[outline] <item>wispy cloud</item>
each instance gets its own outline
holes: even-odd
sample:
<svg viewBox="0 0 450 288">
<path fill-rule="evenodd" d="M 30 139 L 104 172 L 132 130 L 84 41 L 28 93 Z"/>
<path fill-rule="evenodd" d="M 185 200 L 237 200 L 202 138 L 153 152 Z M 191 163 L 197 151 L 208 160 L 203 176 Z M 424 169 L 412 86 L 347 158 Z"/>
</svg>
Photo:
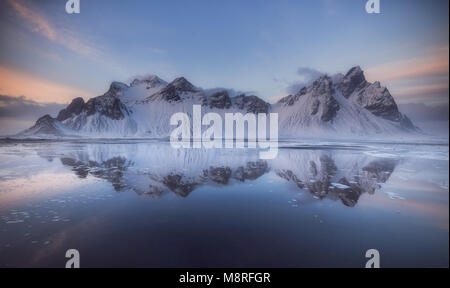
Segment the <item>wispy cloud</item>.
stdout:
<svg viewBox="0 0 450 288">
<path fill-rule="evenodd" d="M 400 110 L 411 118 L 416 122 L 429 121 L 449 121 L 449 105 L 426 105 L 422 103 L 409 103 L 407 104 L 400 104 L 399 107 Z"/>
<path fill-rule="evenodd" d="M 397 61 L 366 69 L 366 74 L 370 80 L 387 81 L 401 80 L 437 76 L 448 76 L 449 72 L 449 49 L 448 45 L 443 47 L 438 47 L 431 49 L 433 50 L 431 54 L 420 58 L 415 58 Z"/>
<path fill-rule="evenodd" d="M 292 94 L 296 93 L 302 88 L 309 85 L 310 84 L 315 80 L 324 74 L 324 73 L 321 72 L 317 70 L 307 67 L 301 67 L 297 69 L 297 75 L 298 75 L 300 79 L 294 83 L 292 83 L 288 86 L 287 91 L 287 92 Z"/>
<path fill-rule="evenodd" d="M 156 48 L 151 48 L 150 51 L 155 54 L 159 54 L 162 55 L 167 54 L 167 50 Z"/>
<path fill-rule="evenodd" d="M 66 104 L 50 103 L 40 103 L 22 96 L 20 97 L 14 97 L 6 95 L 0 95 L 0 118 L 15 118 L 23 120 L 35 120 L 40 117 L 46 114 L 50 114 L 55 116 L 58 111 L 65 108 Z"/>
<path fill-rule="evenodd" d="M 69 103 L 74 97 L 82 97 L 86 99 L 95 96 L 95 93 L 90 92 L 57 83 L 44 79 L 16 70 L 6 67 L 0 66 L 0 94 L 8 95 L 16 97 L 25 96 L 29 99 L 40 102 Z"/>
<path fill-rule="evenodd" d="M 27 20 L 27 26 L 33 31 L 41 34 L 52 41 L 56 41 L 58 37 L 56 32 L 47 20 L 41 15 L 37 12 L 30 9 L 24 5 L 20 2 L 15 0 L 7 0 L 17 14 L 24 19 Z"/>
<path fill-rule="evenodd" d="M 47 114 L 54 116 L 67 105 L 62 104 L 52 103 L 40 103 L 22 96 L 20 97 L 14 97 L 0 94 L 0 135 L 11 135 L 30 127 L 40 117 Z"/>
<path fill-rule="evenodd" d="M 391 92 L 399 103 L 409 103 L 444 104 L 449 102 L 448 96 L 449 90 L 448 79 L 449 81 L 449 46 L 444 46 L 440 47 L 434 47 L 430 49 L 428 54 L 422 57 L 418 57 L 389 63 L 367 69 L 365 73 L 369 81 L 380 81 L 389 86 Z"/>
<path fill-rule="evenodd" d="M 83 41 L 71 34 L 70 31 L 63 31 L 60 29 L 55 27 L 47 17 L 43 14 L 29 5 L 25 5 L 22 0 L 7 0 L 10 5 L 16 14 L 24 20 L 22 23 L 30 30 L 43 36 L 49 40 L 57 43 L 81 55 L 96 58 L 101 54 L 94 46 Z"/>
<path fill-rule="evenodd" d="M 399 102 L 405 102 L 406 99 L 408 103 L 414 100 L 428 100 L 427 103 L 434 102 L 448 102 L 448 97 L 449 87 L 448 82 L 443 82 L 441 83 L 427 84 L 410 86 L 403 88 L 395 89 L 391 89 L 393 94 L 398 98 Z"/>
</svg>

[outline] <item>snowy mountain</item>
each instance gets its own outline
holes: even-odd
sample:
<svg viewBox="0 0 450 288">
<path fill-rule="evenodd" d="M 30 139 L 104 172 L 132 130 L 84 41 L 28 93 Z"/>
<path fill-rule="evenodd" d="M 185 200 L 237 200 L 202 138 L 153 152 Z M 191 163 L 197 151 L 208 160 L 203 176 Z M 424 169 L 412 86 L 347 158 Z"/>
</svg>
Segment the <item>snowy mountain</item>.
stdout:
<svg viewBox="0 0 450 288">
<path fill-rule="evenodd" d="M 406 134 L 419 131 L 406 116 L 400 113 L 394 99 L 386 88 L 381 86 L 379 82 L 369 83 L 360 67 L 353 67 L 346 75 L 322 76 L 307 87 L 304 87 L 294 95 L 289 95 L 272 105 L 253 95 L 240 94 L 226 89 L 214 89 L 206 90 L 195 86 L 183 77 L 178 78 L 168 83 L 156 76 L 141 77 L 136 79 L 129 85 L 114 81 L 105 94 L 85 101 L 81 98 L 75 98 L 67 108 L 60 111 L 57 117 L 53 118 L 47 115 L 39 119 L 34 126 L 19 134 L 18 137 L 30 137 L 49 138 L 71 136 L 94 138 L 139 137 L 164 138 L 169 136 L 174 127 L 170 125 L 170 118 L 174 113 L 183 112 L 191 116 L 193 105 L 201 105 L 203 114 L 210 112 L 223 113 L 279 113 L 279 137 L 299 137 L 307 135 L 316 135 L 330 137 L 348 135 L 358 136 L 373 135 L 397 135 L 402 132 Z"/>
<path fill-rule="evenodd" d="M 379 82 L 371 83 L 367 82 L 360 67 L 353 67 L 346 75 L 322 76 L 307 87 L 304 87 L 294 95 L 288 95 L 272 106 L 272 110 L 279 113 L 279 123 L 280 135 L 294 137 L 301 135 L 331 135 L 335 134 L 346 135 L 361 135 L 382 134 L 393 135 L 397 133 L 414 132 L 418 130 L 406 116 L 400 113 L 394 99 L 386 88 L 381 86 Z"/>
</svg>

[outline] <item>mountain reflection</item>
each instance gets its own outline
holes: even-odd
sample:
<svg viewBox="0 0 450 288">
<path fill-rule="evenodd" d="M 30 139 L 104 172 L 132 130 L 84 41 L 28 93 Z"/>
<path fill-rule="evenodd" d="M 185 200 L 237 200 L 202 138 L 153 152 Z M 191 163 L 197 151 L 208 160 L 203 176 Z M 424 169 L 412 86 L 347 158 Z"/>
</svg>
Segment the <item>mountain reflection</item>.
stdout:
<svg viewBox="0 0 450 288">
<path fill-rule="evenodd" d="M 79 178 L 86 178 L 90 174 L 98 178 L 106 180 L 112 183 L 116 191 L 123 190 L 127 185 L 122 185 L 123 181 L 123 171 L 133 164 L 126 159 L 122 157 L 114 157 L 105 161 L 99 162 L 93 161 L 89 161 L 85 162 L 71 158 L 63 157 L 59 159 L 63 165 L 72 167 L 72 171 L 74 171 Z"/>
<path fill-rule="evenodd" d="M 397 165 L 397 159 L 375 158 L 359 153 L 352 153 L 329 149 L 325 150 L 281 149 L 277 158 L 269 161 L 259 160 L 257 152 L 237 149 L 237 150 L 174 150 L 168 145 L 143 143 L 130 145 L 88 144 L 75 152 L 69 151 L 60 153 L 60 160 L 63 165 L 68 167 L 80 178 L 91 176 L 110 182 L 116 191 L 133 190 L 136 194 L 158 199 L 166 193 L 174 193 L 182 197 L 186 197 L 199 187 L 207 185 L 229 185 L 257 179 L 271 171 L 282 181 L 295 184 L 298 189 L 308 191 L 316 199 L 340 200 L 345 206 L 354 207 L 363 193 L 372 194 L 388 180 Z"/>
<path fill-rule="evenodd" d="M 352 207 L 355 206 L 360 196 L 364 193 L 372 194 L 381 187 L 379 183 L 385 183 L 393 172 L 396 165 L 396 161 L 391 159 L 381 159 L 375 160 L 358 170 L 354 170 L 346 171 L 348 175 L 342 175 L 338 169 L 334 161 L 330 155 L 321 155 L 316 162 L 312 160 L 308 161 L 307 176 L 300 176 L 291 170 L 277 169 L 276 174 L 285 180 L 294 182 L 300 189 L 306 189 L 319 199 L 328 198 L 335 200 L 340 199 L 344 205 Z"/>
</svg>

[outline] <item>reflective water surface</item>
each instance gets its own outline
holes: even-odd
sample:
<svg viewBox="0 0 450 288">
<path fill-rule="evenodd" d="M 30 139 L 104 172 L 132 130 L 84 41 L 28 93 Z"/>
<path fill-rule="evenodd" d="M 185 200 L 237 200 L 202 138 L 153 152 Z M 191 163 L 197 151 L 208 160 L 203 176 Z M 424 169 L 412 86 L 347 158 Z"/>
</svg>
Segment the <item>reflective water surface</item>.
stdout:
<svg viewBox="0 0 450 288">
<path fill-rule="evenodd" d="M 98 141 L 38 142 L 1 142 L 0 147 L 0 267 L 65 267 L 65 250 L 73 248 L 80 250 L 82 267 L 332 267 L 365 267 L 365 251 L 372 248 L 380 251 L 382 267 L 447 267 L 449 260 L 449 212 L 448 145 L 350 144 L 329 144 L 313 145 L 291 142 L 282 143 L 277 159 L 260 161 L 257 150 L 235 149 L 204 150 L 200 149 L 173 150 L 168 143 L 153 141 Z"/>
</svg>

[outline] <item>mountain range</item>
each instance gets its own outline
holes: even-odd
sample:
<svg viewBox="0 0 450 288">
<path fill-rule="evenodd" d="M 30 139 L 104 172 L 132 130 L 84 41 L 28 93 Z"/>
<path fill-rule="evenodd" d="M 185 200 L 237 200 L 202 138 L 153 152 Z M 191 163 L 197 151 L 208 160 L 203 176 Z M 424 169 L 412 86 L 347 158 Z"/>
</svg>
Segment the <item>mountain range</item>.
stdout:
<svg viewBox="0 0 450 288">
<path fill-rule="evenodd" d="M 182 76 L 169 83 L 154 75 L 135 79 L 129 85 L 114 81 L 106 93 L 86 101 L 82 98 L 76 98 L 64 109 L 59 112 L 56 118 L 46 115 L 38 119 L 34 126 L 15 136 L 26 138 L 55 138 L 74 137 L 97 138 L 167 138 L 175 127 L 170 126 L 170 118 L 174 113 L 183 112 L 192 115 L 192 105 L 197 104 L 202 106 L 202 113 L 215 112 L 220 114 L 229 113 L 279 113 L 279 137 L 294 138 L 305 136 L 345 137 L 350 136 L 387 135 L 395 136 L 401 134 L 419 133 L 420 131 L 399 109 L 389 90 L 378 82 L 371 83 L 367 81 L 361 68 L 357 66 L 350 69 L 346 74 L 326 75 L 321 76 L 310 84 L 302 88 L 296 93 L 285 97 L 272 105 L 256 96 L 236 92 L 230 89 L 203 89 L 195 86 Z"/>
</svg>

